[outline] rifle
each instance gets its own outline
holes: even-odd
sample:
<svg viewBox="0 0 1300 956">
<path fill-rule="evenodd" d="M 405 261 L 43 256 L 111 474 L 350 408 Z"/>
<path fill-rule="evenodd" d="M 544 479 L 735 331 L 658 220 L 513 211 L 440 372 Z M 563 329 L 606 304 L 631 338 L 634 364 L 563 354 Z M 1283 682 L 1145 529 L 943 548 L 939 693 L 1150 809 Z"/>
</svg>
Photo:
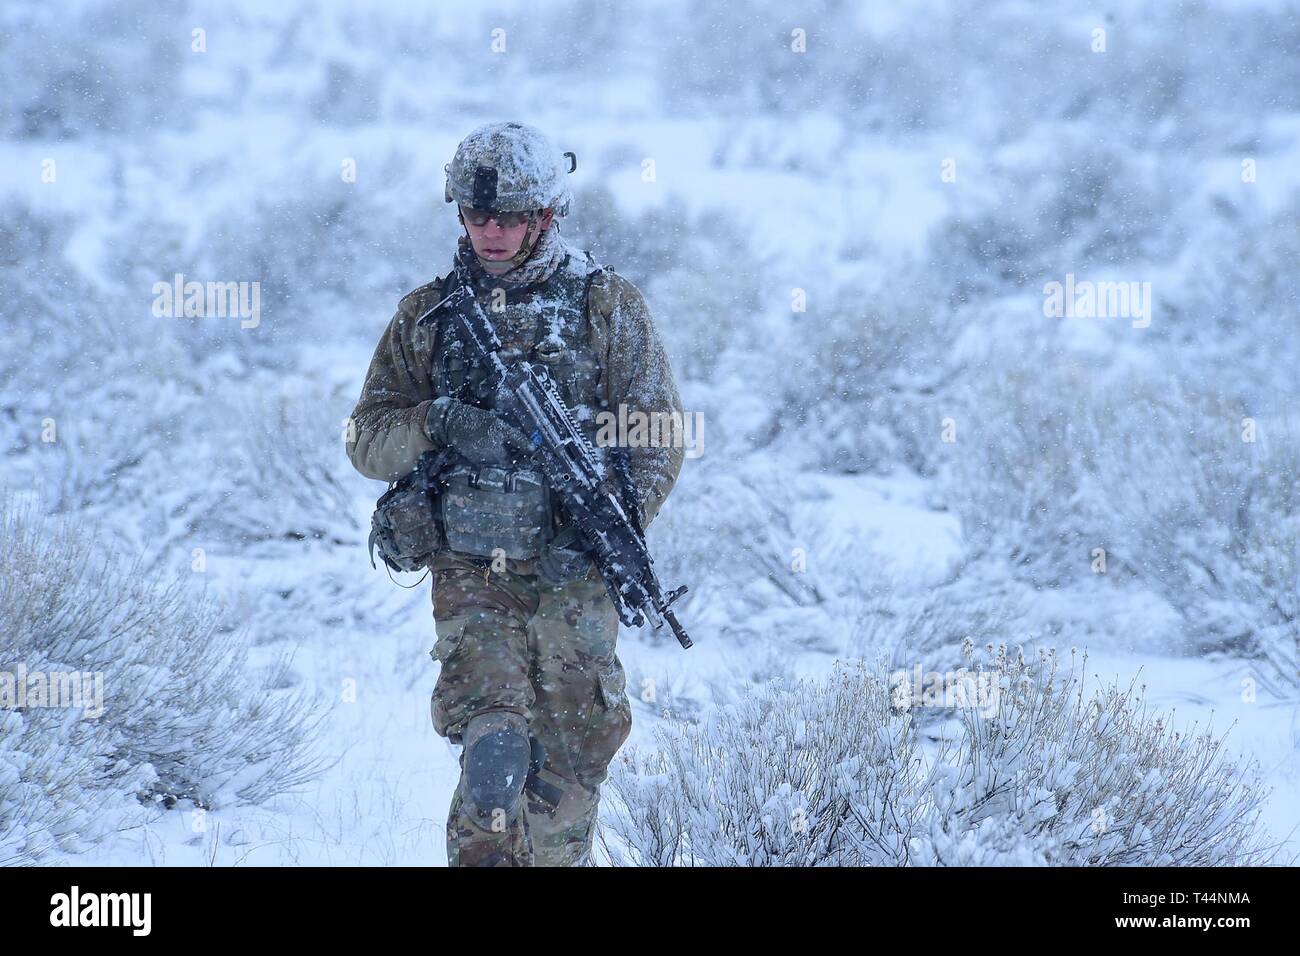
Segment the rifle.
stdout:
<svg viewBox="0 0 1300 956">
<path fill-rule="evenodd" d="M 581 431 L 545 366 L 520 360 L 508 367 L 500 356 L 501 342 L 473 292 L 467 277 L 457 268 L 457 288 L 417 319 L 420 326 L 441 310 L 447 310 L 451 333 L 461 341 L 470 358 L 486 372 L 488 384 L 496 389 L 496 412 L 530 438 L 533 446 L 528 458 L 543 474 L 552 493 L 569 516 L 581 542 L 590 553 L 623 624 L 640 627 L 647 618 L 657 630 L 666 621 L 683 649 L 693 645 L 670 606 L 688 589 L 683 585 L 665 595 L 654 571 L 638 513 L 639 508 L 628 466 L 626 449 L 614 449 L 610 469 Z"/>
</svg>

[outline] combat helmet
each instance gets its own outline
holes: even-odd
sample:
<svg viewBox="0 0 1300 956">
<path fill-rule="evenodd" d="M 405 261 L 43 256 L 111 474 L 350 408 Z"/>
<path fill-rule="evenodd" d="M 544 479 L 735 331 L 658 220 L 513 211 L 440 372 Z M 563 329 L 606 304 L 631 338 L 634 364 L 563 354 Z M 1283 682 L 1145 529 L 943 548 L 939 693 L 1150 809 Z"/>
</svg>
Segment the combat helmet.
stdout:
<svg viewBox="0 0 1300 956">
<path fill-rule="evenodd" d="M 576 169 L 576 155 L 572 152 L 560 153 L 543 133 L 535 127 L 520 122 L 496 122 L 479 127 L 466 136 L 458 146 L 451 163 L 446 166 L 445 200 L 471 208 L 501 212 L 529 212 L 529 229 L 519 251 L 511 260 L 516 266 L 528 258 L 535 244 L 538 212 L 550 207 L 558 218 L 567 215 L 573 197 L 566 176 Z"/>
</svg>

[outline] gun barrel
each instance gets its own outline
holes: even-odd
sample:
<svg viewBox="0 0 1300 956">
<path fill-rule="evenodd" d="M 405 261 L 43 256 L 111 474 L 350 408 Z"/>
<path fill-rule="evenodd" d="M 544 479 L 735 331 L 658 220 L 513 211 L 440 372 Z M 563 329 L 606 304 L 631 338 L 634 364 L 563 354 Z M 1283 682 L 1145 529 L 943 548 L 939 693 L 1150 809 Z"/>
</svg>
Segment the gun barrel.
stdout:
<svg viewBox="0 0 1300 956">
<path fill-rule="evenodd" d="M 663 617 L 670 626 L 679 643 L 684 649 L 688 649 L 693 646 L 693 643 L 671 609 L 663 611 Z"/>
</svg>

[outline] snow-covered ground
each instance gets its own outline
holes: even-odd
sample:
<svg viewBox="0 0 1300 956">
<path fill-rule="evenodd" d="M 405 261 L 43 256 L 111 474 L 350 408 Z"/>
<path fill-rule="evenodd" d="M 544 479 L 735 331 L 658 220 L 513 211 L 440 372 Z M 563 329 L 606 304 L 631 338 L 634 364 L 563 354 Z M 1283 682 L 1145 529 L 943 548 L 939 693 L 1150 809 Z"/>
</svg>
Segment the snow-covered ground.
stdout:
<svg viewBox="0 0 1300 956">
<path fill-rule="evenodd" d="M 444 816 L 459 772 L 454 749 L 433 733 L 427 705 L 438 667 L 426 654 L 433 643 L 427 580 L 408 594 L 399 593 L 380 573 L 357 567 L 356 554 L 341 553 L 278 569 L 260 568 L 256 579 L 276 585 L 321 574 L 322 565 L 370 578 L 376 600 L 392 606 L 401 625 L 387 630 L 317 625 L 308 641 L 294 645 L 294 669 L 301 681 L 335 702 L 322 734 L 322 749 L 340 759 L 322 778 L 299 794 L 279 797 L 261 807 L 235 807 L 199 815 L 179 809 L 154 814 L 152 819 L 75 858 L 77 862 L 96 865 L 155 863 L 171 865 L 443 865 L 445 858 Z M 1256 759 L 1272 792 L 1261 821 L 1274 840 L 1294 842 L 1300 821 L 1300 781 L 1295 753 L 1300 743 L 1300 723 L 1294 703 L 1266 699 L 1244 703 L 1241 684 L 1249 675 L 1239 662 L 1133 652 L 1123 637 L 1110 646 L 1090 644 L 1088 677 L 1098 683 L 1145 683 L 1148 703 L 1182 725 L 1229 731 L 1229 748 Z M 943 575 L 951 555 L 944 543 L 951 530 L 947 516 L 918 507 L 914 479 L 830 483 L 836 496 L 822 505 L 837 515 L 851 515 L 852 532 L 872 542 L 883 574 L 893 569 L 921 577 Z M 651 647 L 625 633 L 620 650 L 633 689 L 636 675 L 653 675 L 658 686 L 699 693 L 704 682 L 745 680 L 746 654 L 705 640 L 685 654 L 673 642 Z M 660 708 L 634 696 L 634 729 L 627 746 L 654 746 Z M 797 670 L 807 677 L 829 671 L 834 655 L 819 654 L 803 657 Z M 347 681 L 355 681 L 355 702 L 342 702 Z M 903 533 L 908 528 L 930 531 L 923 542 Z M 281 641 L 263 647 L 267 656 L 282 650 Z"/>
</svg>

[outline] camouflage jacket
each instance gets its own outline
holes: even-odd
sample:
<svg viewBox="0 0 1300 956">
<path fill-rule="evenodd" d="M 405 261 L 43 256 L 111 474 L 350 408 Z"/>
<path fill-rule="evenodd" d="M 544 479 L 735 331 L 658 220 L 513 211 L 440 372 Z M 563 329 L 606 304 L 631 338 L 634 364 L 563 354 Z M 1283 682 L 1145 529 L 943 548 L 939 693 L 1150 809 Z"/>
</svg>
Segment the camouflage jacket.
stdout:
<svg viewBox="0 0 1300 956">
<path fill-rule="evenodd" d="M 345 449 L 354 467 L 366 477 L 391 482 L 413 469 L 420 455 L 436 446 L 425 431 L 426 415 L 443 382 L 434 371 L 441 363 L 423 331 L 415 329 L 418 318 L 443 298 L 444 275 L 404 296 L 375 349 L 348 431 Z M 602 361 L 602 387 L 609 409 L 616 412 L 622 403 L 629 411 L 682 413 L 681 401 L 664 347 L 642 294 L 631 282 L 606 265 L 592 277 L 586 304 L 592 348 Z M 639 494 L 645 526 L 653 520 L 677 480 L 684 456 L 684 448 L 672 446 L 630 447 L 630 469 Z M 522 573 L 530 562 L 513 562 Z M 488 290 L 478 289 L 486 308 Z"/>
</svg>

